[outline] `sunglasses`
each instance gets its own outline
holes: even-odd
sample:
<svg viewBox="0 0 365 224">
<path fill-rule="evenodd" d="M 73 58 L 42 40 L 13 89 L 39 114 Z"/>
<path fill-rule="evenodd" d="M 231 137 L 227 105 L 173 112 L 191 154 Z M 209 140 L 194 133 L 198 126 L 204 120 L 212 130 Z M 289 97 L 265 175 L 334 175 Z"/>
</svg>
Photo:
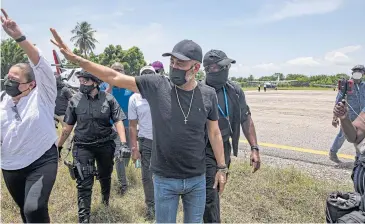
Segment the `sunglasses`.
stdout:
<svg viewBox="0 0 365 224">
<path fill-rule="evenodd" d="M 207 73 L 212 73 L 219 72 L 223 70 L 229 69 L 231 66 L 231 64 L 226 65 L 224 66 L 220 66 L 217 64 L 214 64 L 204 67 L 204 71 Z"/>
</svg>

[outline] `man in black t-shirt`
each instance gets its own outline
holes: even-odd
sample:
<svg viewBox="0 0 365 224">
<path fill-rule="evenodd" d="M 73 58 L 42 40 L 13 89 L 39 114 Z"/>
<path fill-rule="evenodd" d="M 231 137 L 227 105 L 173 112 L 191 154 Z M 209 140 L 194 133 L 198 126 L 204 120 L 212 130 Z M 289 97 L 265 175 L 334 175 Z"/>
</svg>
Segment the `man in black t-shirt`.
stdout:
<svg viewBox="0 0 365 224">
<path fill-rule="evenodd" d="M 169 78 L 164 76 L 148 75 L 136 77 L 124 75 L 104 66 L 94 63 L 74 54 L 63 42 L 55 30 L 50 29 L 55 39 L 54 44 L 60 48 L 65 57 L 109 84 L 141 93 L 142 97 L 146 98 L 150 106 L 153 126 L 153 148 L 151 162 L 151 170 L 153 174 L 156 216 L 156 223 L 169 223 L 176 222 L 176 216 L 180 197 L 181 195 L 184 208 L 184 223 L 191 223 L 202 222 L 206 199 L 205 176 L 205 155 L 206 135 L 208 135 L 217 163 L 218 170 L 215 177 L 216 187 L 219 181 L 220 192 L 224 190 L 227 168 L 225 162 L 222 138 L 218 123 L 217 97 L 213 88 L 195 81 L 195 76 L 199 70 L 203 55 L 201 47 L 191 40 L 184 40 L 175 45 L 171 53 L 162 54 L 171 57 Z"/>
<path fill-rule="evenodd" d="M 236 61 L 227 57 L 227 56 L 222 50 L 210 50 L 205 54 L 203 62 L 206 78 L 205 83 L 215 89 L 218 98 L 219 120 L 219 125 L 224 143 L 225 157 L 226 163 L 229 168 L 231 161 L 230 157 L 233 149 L 233 154 L 237 157 L 238 149 L 238 144 L 240 136 L 240 125 L 242 128 L 243 132 L 251 147 L 251 161 L 254 168 L 253 172 L 259 169 L 260 165 L 259 149 L 257 142 L 255 127 L 251 117 L 251 113 L 249 107 L 246 102 L 244 93 L 240 86 L 228 80 L 229 70 L 232 64 L 236 63 Z M 220 223 L 220 214 L 219 195 L 217 190 L 213 188 L 215 180 L 216 164 L 213 151 L 210 142 L 208 142 L 206 150 L 206 195 L 206 206 L 204 216 L 204 223 Z"/>
</svg>

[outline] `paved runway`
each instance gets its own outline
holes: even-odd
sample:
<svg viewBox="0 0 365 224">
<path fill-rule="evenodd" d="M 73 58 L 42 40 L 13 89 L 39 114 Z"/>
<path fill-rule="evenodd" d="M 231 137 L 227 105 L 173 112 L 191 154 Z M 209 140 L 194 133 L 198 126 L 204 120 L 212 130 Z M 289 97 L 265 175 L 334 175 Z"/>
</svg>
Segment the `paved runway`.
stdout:
<svg viewBox="0 0 365 224">
<path fill-rule="evenodd" d="M 245 92 L 247 102 L 250 106 L 258 137 L 259 143 L 262 149 L 262 154 L 273 158 L 284 158 L 290 160 L 292 165 L 294 160 L 298 162 L 294 164 L 304 164 L 303 167 L 319 164 L 320 167 L 312 167 L 316 169 L 336 168 L 336 164 L 332 162 L 328 159 L 328 152 L 335 137 L 340 128 L 334 128 L 331 124 L 333 114 L 332 112 L 337 91 L 315 91 L 305 90 L 301 91 L 279 90 L 271 90 L 266 92 L 249 91 Z M 340 158 L 348 169 L 336 169 L 335 173 L 343 171 L 347 177 L 353 162 L 353 157 L 355 154 L 354 146 L 346 141 L 340 151 Z M 241 147 L 248 149 L 247 142 L 242 132 L 241 137 Z"/>
</svg>

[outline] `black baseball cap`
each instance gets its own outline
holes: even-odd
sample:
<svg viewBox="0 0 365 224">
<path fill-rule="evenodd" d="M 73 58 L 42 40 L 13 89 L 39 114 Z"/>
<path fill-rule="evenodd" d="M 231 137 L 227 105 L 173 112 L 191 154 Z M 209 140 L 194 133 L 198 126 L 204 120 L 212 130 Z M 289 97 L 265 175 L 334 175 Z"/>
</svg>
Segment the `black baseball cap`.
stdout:
<svg viewBox="0 0 365 224">
<path fill-rule="evenodd" d="M 173 56 L 179 59 L 184 61 L 195 60 L 201 62 L 203 57 L 202 48 L 196 43 L 194 41 L 185 39 L 176 44 L 173 49 L 172 52 L 162 54 L 162 56 L 166 57 L 167 56 Z"/>
<path fill-rule="evenodd" d="M 219 50 L 212 49 L 205 54 L 203 62 L 203 66 L 205 67 L 213 64 L 217 64 L 221 66 L 225 66 L 229 64 L 234 64 L 237 62 L 233 59 L 228 58 L 226 54 L 223 51 Z"/>
</svg>

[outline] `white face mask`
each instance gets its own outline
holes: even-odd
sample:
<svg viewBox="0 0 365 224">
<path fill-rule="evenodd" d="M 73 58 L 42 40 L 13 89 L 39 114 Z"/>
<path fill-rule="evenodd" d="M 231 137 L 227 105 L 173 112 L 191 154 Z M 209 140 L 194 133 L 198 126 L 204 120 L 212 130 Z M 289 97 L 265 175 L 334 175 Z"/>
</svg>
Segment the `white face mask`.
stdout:
<svg viewBox="0 0 365 224">
<path fill-rule="evenodd" d="M 352 74 L 352 78 L 355 79 L 359 80 L 360 79 L 362 78 L 363 74 L 364 73 L 358 72 L 353 72 Z"/>
</svg>

